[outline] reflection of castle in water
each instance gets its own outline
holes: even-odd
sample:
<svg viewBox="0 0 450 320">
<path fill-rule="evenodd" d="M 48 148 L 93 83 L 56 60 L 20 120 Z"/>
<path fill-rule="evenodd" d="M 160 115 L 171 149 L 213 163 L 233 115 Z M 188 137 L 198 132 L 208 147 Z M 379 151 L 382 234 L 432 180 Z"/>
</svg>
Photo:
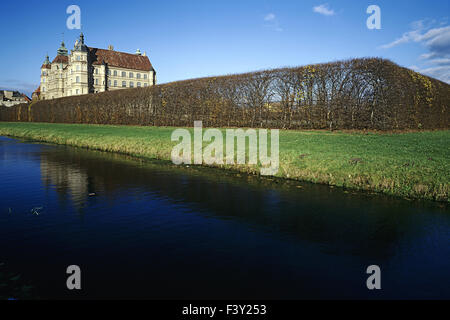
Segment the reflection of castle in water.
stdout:
<svg viewBox="0 0 450 320">
<path fill-rule="evenodd" d="M 208 216 L 220 219 L 234 220 L 265 232 L 276 232 L 295 237 L 299 240 L 326 246 L 329 252 L 345 252 L 360 256 L 376 256 L 381 259 L 391 255 L 400 236 L 406 232 L 411 211 L 411 205 L 388 197 L 372 197 L 360 192 L 351 196 L 339 190 L 311 184 L 306 185 L 300 190 L 296 188 L 262 179 L 249 177 L 236 177 L 221 171 L 202 170 L 198 173 L 181 168 L 173 168 L 169 166 L 142 166 L 136 161 L 128 162 L 124 156 L 70 148 L 55 149 L 41 153 L 41 169 L 42 181 L 47 187 L 55 189 L 59 195 L 71 198 L 76 208 L 84 208 L 90 193 L 97 193 L 99 201 L 122 199 L 126 197 L 142 206 L 133 210 L 159 210 L 158 204 L 153 201 L 159 198 L 178 207 L 180 203 L 198 213 L 206 212 Z"/>
<path fill-rule="evenodd" d="M 42 181 L 46 188 L 54 188 L 60 196 L 65 197 L 70 196 L 75 207 L 79 208 L 83 206 L 90 192 L 89 176 L 83 169 L 72 166 L 67 163 L 61 163 L 50 160 L 42 155 L 40 164 Z"/>
</svg>

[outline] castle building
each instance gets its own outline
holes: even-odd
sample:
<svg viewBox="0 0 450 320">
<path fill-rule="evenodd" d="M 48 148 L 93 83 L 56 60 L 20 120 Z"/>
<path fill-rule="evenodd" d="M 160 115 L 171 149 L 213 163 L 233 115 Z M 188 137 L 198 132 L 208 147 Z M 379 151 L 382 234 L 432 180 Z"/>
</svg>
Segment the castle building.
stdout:
<svg viewBox="0 0 450 320">
<path fill-rule="evenodd" d="M 35 92 L 33 97 L 43 100 L 76 95 L 80 95 L 120 89 L 151 86 L 156 84 L 156 72 L 146 54 L 142 54 L 139 49 L 133 54 L 115 51 L 111 45 L 108 49 L 101 49 L 88 47 L 85 43 L 83 32 L 75 43 L 73 50 L 69 53 L 63 41 L 55 57 L 51 63 L 48 56 L 41 67 L 41 73 L 40 86 Z"/>
</svg>

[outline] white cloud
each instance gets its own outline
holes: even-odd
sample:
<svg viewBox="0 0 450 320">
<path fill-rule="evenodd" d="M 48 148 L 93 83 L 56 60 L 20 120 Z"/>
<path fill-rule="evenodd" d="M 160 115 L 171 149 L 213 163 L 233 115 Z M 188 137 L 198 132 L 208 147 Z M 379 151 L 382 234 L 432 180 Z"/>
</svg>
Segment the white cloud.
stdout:
<svg viewBox="0 0 450 320">
<path fill-rule="evenodd" d="M 272 21 L 276 19 L 276 18 L 275 14 L 271 13 L 267 14 L 264 18 L 264 21 Z"/>
<path fill-rule="evenodd" d="M 313 12 L 321 14 L 327 16 L 331 16 L 335 15 L 335 11 L 329 8 L 328 4 L 324 4 L 317 6 L 313 7 Z"/>
<path fill-rule="evenodd" d="M 273 13 L 268 13 L 268 14 L 264 16 L 265 26 L 275 31 L 280 32 L 284 30 L 281 28 L 277 18 L 275 14 Z"/>
<path fill-rule="evenodd" d="M 405 33 L 399 38 L 390 43 L 381 46 L 381 48 L 386 49 L 392 48 L 401 44 L 412 42 L 421 43 L 430 48 L 433 49 L 441 50 L 447 53 L 450 53 L 450 26 L 443 27 L 439 28 L 434 28 L 426 30 L 423 26 L 419 26 L 419 28 Z"/>
<path fill-rule="evenodd" d="M 450 65 L 450 58 L 439 58 L 441 59 L 436 59 L 430 60 L 430 63 L 438 65 Z"/>
<path fill-rule="evenodd" d="M 439 79 L 450 84 L 450 26 L 443 26 L 442 23 L 435 20 L 425 20 L 413 22 L 411 25 L 412 30 L 405 33 L 397 39 L 387 44 L 381 46 L 382 49 L 389 49 L 407 43 L 416 43 L 421 45 L 429 51 L 422 54 L 417 58 L 425 65 L 421 67 L 414 66 L 414 70 L 435 78 Z"/>
<path fill-rule="evenodd" d="M 416 71 L 429 76 L 440 80 L 449 84 L 450 84 L 450 65 L 443 65 L 445 66 L 440 66 L 427 68 L 415 70 Z"/>
</svg>

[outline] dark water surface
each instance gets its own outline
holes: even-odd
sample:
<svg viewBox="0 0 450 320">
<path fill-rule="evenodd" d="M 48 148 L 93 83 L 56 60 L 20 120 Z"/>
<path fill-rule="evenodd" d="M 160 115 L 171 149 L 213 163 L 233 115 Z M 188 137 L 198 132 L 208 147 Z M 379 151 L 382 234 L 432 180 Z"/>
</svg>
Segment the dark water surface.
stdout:
<svg viewBox="0 0 450 320">
<path fill-rule="evenodd" d="M 28 143 L 0 137 L 0 259 L 9 269 L 22 275 L 22 280 L 35 287 L 34 296 L 41 298 L 137 298 L 211 299 L 386 298 L 450 298 L 450 211 L 447 205 L 430 202 L 413 202 L 373 194 L 349 192 L 318 185 L 255 178 L 212 169 L 180 168 L 165 164 L 145 162 L 123 156 L 67 147 Z M 66 268 L 74 263 L 82 269 L 82 291 L 77 293 L 66 290 Z M 376 264 L 382 268 L 382 291 L 373 292 L 366 289 L 366 267 Z M 31 214 L 32 208 L 40 208 L 39 215 Z"/>
</svg>

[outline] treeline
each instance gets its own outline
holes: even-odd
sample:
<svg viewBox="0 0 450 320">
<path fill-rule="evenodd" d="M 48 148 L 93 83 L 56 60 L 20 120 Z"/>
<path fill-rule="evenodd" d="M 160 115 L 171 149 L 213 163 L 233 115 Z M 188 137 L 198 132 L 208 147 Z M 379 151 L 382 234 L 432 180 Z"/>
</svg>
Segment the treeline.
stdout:
<svg viewBox="0 0 450 320">
<path fill-rule="evenodd" d="M 234 75 L 187 80 L 149 87 L 112 91 L 102 93 L 40 101 L 27 105 L 19 105 L 9 108 L 0 108 L 0 121 L 7 121 L 104 124 L 129 125 L 180 126 L 193 126 L 194 121 L 202 120 L 205 127 L 256 127 L 290 129 L 366 129 L 385 130 L 408 129 L 440 129 L 449 127 L 450 85 L 399 66 L 390 61 L 377 58 L 365 58 L 292 68 L 285 68 Z"/>
</svg>

